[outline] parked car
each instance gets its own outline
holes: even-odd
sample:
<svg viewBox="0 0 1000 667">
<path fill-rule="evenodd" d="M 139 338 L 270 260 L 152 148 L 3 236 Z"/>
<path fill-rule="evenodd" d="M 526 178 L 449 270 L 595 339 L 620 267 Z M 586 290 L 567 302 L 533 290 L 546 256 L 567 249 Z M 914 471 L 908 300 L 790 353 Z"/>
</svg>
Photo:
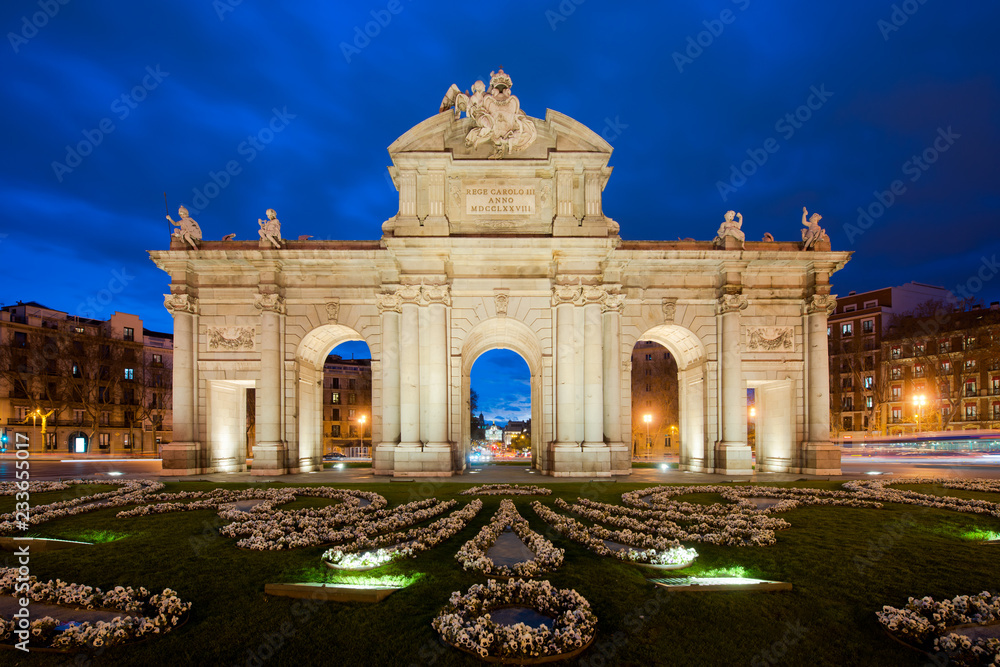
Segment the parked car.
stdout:
<svg viewBox="0 0 1000 667">
<path fill-rule="evenodd" d="M 322 460 L 327 462 L 334 461 L 340 461 L 348 458 L 344 455 L 336 452 L 334 453 L 327 454 L 322 457 Z"/>
</svg>

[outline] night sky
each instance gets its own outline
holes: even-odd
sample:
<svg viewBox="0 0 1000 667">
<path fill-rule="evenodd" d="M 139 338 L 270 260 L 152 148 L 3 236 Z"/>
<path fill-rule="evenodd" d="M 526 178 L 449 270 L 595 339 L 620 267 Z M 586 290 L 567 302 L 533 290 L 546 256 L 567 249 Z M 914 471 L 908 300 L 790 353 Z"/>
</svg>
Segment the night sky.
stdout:
<svg viewBox="0 0 1000 667">
<path fill-rule="evenodd" d="M 988 302 L 1000 299 L 999 235 L 1000 107 L 997 3 L 896 2 L 770 3 L 748 0 L 640 5 L 578 0 L 452 4 L 392 0 L 367 3 L 300 2 L 288 7 L 234 0 L 163 3 L 75 2 L 8 0 L 2 4 L 5 158 L 0 166 L 0 192 L 5 209 L 0 232 L 0 303 L 32 300 L 78 315 L 106 318 L 115 310 L 137 313 L 152 330 L 173 329 L 162 303 L 168 277 L 153 266 L 144 251 L 168 246 L 164 191 L 173 217 L 184 202 L 209 238 L 256 238 L 257 220 L 269 206 L 277 209 L 285 238 L 373 239 L 396 210 L 397 195 L 388 178 L 386 145 L 434 112 L 451 82 L 465 89 L 503 65 L 526 113 L 539 118 L 551 107 L 585 123 L 612 143 L 614 173 L 604 193 L 604 212 L 619 221 L 624 239 L 712 238 L 727 208 L 742 212 L 748 239 L 798 240 L 802 205 L 820 213 L 835 250 L 855 250 L 853 260 L 833 278 L 838 294 L 915 281 L 947 287 Z"/>
</svg>

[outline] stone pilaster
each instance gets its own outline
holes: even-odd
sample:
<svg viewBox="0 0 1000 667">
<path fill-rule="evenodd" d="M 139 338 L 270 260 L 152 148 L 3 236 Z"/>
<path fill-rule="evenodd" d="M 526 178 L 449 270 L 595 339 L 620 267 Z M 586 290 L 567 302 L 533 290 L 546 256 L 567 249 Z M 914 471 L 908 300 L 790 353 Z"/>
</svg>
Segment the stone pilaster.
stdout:
<svg viewBox="0 0 1000 667">
<path fill-rule="evenodd" d="M 576 373 L 575 364 L 576 351 L 574 302 L 578 299 L 581 291 L 579 286 L 556 286 L 553 290 L 553 304 L 556 310 L 556 370 L 556 447 L 577 447 L 579 443 L 576 439 L 575 414 Z"/>
<path fill-rule="evenodd" d="M 631 450 L 622 438 L 622 373 L 623 367 L 621 349 L 621 308 L 624 302 L 625 295 L 618 293 L 620 286 L 613 286 L 602 301 L 603 335 L 602 353 L 603 357 L 604 408 L 603 420 L 604 424 L 604 437 L 611 451 L 612 459 L 612 472 L 616 474 L 629 474 L 631 470 Z"/>
<path fill-rule="evenodd" d="M 428 303 L 427 331 L 421 331 L 421 336 L 427 338 L 426 352 L 427 362 L 424 366 L 427 374 L 425 386 L 428 400 L 428 427 L 427 447 L 451 450 L 448 435 L 449 418 L 448 401 L 449 392 L 446 307 L 451 305 L 450 291 L 447 285 L 433 285 L 422 287 L 423 298 Z"/>
<path fill-rule="evenodd" d="M 420 437 L 420 381 L 419 372 L 420 368 L 419 347 L 419 286 L 403 286 L 396 291 L 401 301 L 399 358 L 400 422 L 400 447 L 419 448 L 421 444 Z"/>
<path fill-rule="evenodd" d="M 392 291 L 387 291 L 377 294 L 377 304 L 380 314 L 382 328 L 380 365 L 382 385 L 381 428 L 381 442 L 374 449 L 373 467 L 376 474 L 391 474 L 394 463 L 392 451 L 400 441 L 400 333 L 401 299 Z"/>
<path fill-rule="evenodd" d="M 803 447 L 802 473 L 810 474 L 840 474 L 840 448 L 830 441 L 829 370 L 827 326 L 828 318 L 836 309 L 836 297 L 829 294 L 814 294 L 806 302 L 805 327 L 807 338 L 806 380 L 807 384 L 806 427 L 806 441 Z"/>
<path fill-rule="evenodd" d="M 601 302 L 607 294 L 602 288 L 588 287 L 583 290 L 584 307 L 583 372 L 584 406 L 584 447 L 605 447 L 604 434 L 604 382 L 603 378 L 604 362 L 602 351 L 603 341 Z"/>
<path fill-rule="evenodd" d="M 199 439 L 197 405 L 198 380 L 197 375 L 198 345 L 198 316 L 199 310 L 197 298 L 185 293 L 164 295 L 164 305 L 174 318 L 173 379 L 172 397 L 173 403 L 173 441 L 162 447 L 162 468 L 178 475 L 202 473 L 204 467 L 203 454 L 204 445 Z"/>
<path fill-rule="evenodd" d="M 256 443 L 253 449 L 253 466 L 251 471 L 252 475 L 277 475 L 286 473 L 286 444 L 282 438 L 282 357 L 280 345 L 281 326 L 285 311 L 284 298 L 274 292 L 263 292 L 255 295 L 254 307 L 261 313 L 261 377 L 256 392 Z"/>
</svg>

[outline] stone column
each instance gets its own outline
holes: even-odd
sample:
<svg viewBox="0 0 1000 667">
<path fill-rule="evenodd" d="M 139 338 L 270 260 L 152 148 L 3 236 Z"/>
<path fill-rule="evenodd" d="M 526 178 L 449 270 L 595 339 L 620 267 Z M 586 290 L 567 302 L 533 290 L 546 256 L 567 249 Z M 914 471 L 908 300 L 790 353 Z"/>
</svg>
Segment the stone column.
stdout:
<svg viewBox="0 0 1000 667">
<path fill-rule="evenodd" d="M 372 463 L 376 474 L 391 474 L 393 466 L 393 450 L 400 441 L 400 325 L 401 299 L 393 292 L 387 291 L 377 295 L 377 305 L 379 309 L 382 327 L 381 344 L 381 363 L 382 401 L 380 418 L 381 422 L 381 441 L 375 449 L 376 453 Z M 372 414 L 373 423 L 375 418 Z"/>
<path fill-rule="evenodd" d="M 256 393 L 256 443 L 254 447 L 254 463 L 251 471 L 252 475 L 273 475 L 286 473 L 286 443 L 281 439 L 282 357 L 280 346 L 280 327 L 285 308 L 284 298 L 275 293 L 256 294 L 254 305 L 261 313 L 261 377 Z"/>
<path fill-rule="evenodd" d="M 602 304 L 603 334 L 604 435 L 610 445 L 622 444 L 622 374 L 622 365 L 620 331 L 620 310 L 624 300 L 624 295 L 611 293 L 606 296 Z"/>
<path fill-rule="evenodd" d="M 586 302 L 583 308 L 584 314 L 584 326 L 583 363 L 584 379 L 583 383 L 584 395 L 584 447 L 605 447 L 604 436 L 604 381 L 603 374 L 604 368 L 602 318 L 600 301 L 607 295 L 601 288 L 585 288 L 584 295 Z"/>
<path fill-rule="evenodd" d="M 400 447 L 417 448 L 421 447 L 420 436 L 420 400 L 419 371 L 420 367 L 419 350 L 419 287 L 411 286 L 405 286 L 396 291 L 401 300 L 399 358 L 400 429 Z"/>
<path fill-rule="evenodd" d="M 836 297 L 829 294 L 813 294 L 806 302 L 807 365 L 806 376 L 807 399 L 806 404 L 806 440 L 804 444 L 802 472 L 817 475 L 840 474 L 840 448 L 830 441 L 829 369 L 827 325 L 829 315 L 836 309 Z"/>
<path fill-rule="evenodd" d="M 752 473 L 751 452 L 746 442 L 746 395 L 743 388 L 742 365 L 740 345 L 740 311 L 748 307 L 748 300 L 741 294 L 724 294 L 719 301 L 720 341 L 719 357 L 721 438 L 716 447 L 716 472 L 727 474 L 748 474 Z"/>
<path fill-rule="evenodd" d="M 162 467 L 174 474 L 198 474 L 203 472 L 202 450 L 204 445 L 199 442 L 197 404 L 198 379 L 197 374 L 198 312 L 198 302 L 196 298 L 187 294 L 165 294 L 164 305 L 174 318 L 173 381 L 173 441 L 162 448 Z"/>
<path fill-rule="evenodd" d="M 576 440 L 575 409 L 575 380 L 576 374 L 575 363 L 575 313 L 574 300 L 580 295 L 580 288 L 576 286 L 556 286 L 553 292 L 553 302 L 556 312 L 556 385 L 555 389 L 556 409 L 556 439 L 557 447 L 575 447 L 579 444 Z"/>
<path fill-rule="evenodd" d="M 447 285 L 436 285 L 423 287 L 423 295 L 428 304 L 427 331 L 420 332 L 427 337 L 426 356 L 428 415 L 427 447 L 450 450 L 448 398 L 449 393 L 446 306 L 450 304 L 450 292 Z"/>
</svg>

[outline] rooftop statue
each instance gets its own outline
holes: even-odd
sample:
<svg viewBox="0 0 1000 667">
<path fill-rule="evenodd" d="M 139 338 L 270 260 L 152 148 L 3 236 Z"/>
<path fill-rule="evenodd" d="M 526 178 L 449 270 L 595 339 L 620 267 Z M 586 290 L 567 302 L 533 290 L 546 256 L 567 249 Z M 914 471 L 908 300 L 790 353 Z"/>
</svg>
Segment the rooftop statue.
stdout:
<svg viewBox="0 0 1000 667">
<path fill-rule="evenodd" d="M 489 159 L 501 159 L 508 153 L 527 149 L 536 139 L 536 129 L 532 120 L 520 109 L 518 97 L 511 94 L 512 80 L 501 68 L 498 72 L 491 72 L 490 86 L 488 90 L 480 79 L 472 85 L 472 94 L 464 93 L 453 83 L 447 92 L 440 107 L 441 112 L 454 108 L 456 116 L 463 111 L 476 123 L 476 127 L 469 132 L 465 139 L 466 146 L 474 148 L 489 142 L 494 147 Z"/>
<path fill-rule="evenodd" d="M 277 218 L 276 211 L 270 208 L 266 210 L 267 220 L 259 219 L 258 220 L 260 226 L 259 233 L 261 240 L 268 241 L 276 248 L 281 248 L 281 241 L 280 222 Z"/>
<path fill-rule="evenodd" d="M 743 221 L 742 214 L 729 209 L 724 216 L 724 221 L 718 230 L 714 243 L 718 244 L 722 244 L 727 236 L 735 238 L 744 248 L 745 239 L 745 235 L 741 228 Z"/>
<path fill-rule="evenodd" d="M 189 214 L 188 209 L 182 205 L 178 210 L 180 220 L 176 222 L 168 215 L 165 216 L 171 224 L 179 228 L 174 230 L 172 236 L 191 245 L 193 249 L 198 250 L 197 242 L 202 241 L 202 232 L 198 224 Z"/>
<path fill-rule="evenodd" d="M 811 217 L 807 220 L 808 210 L 803 206 L 802 223 L 805 227 L 802 231 L 803 250 L 808 250 L 813 247 L 816 243 L 824 241 L 829 242 L 829 238 L 823 229 L 818 224 L 822 216 L 817 213 L 813 213 Z"/>
</svg>

